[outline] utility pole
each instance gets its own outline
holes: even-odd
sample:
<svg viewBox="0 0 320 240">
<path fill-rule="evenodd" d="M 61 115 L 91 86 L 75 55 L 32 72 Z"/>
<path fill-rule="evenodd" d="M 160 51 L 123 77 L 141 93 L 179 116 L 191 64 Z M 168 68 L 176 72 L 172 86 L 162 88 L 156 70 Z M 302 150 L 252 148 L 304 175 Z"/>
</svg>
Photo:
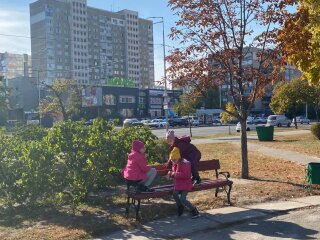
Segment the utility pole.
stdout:
<svg viewBox="0 0 320 240">
<path fill-rule="evenodd" d="M 38 93 L 38 106 L 39 122 L 40 127 L 41 125 L 41 120 L 40 107 L 41 97 L 40 82 L 40 70 L 37 70 L 37 77 Z"/>
<path fill-rule="evenodd" d="M 166 122 L 166 129 L 167 133 L 169 129 L 168 112 L 168 108 L 169 106 L 167 88 L 167 80 L 166 63 L 166 59 L 165 36 L 165 32 L 164 19 L 165 18 L 161 17 L 162 18 L 163 34 L 163 54 L 164 60 L 164 83 L 165 87 L 164 92 L 164 106 Z"/>
<path fill-rule="evenodd" d="M 164 77 L 164 96 L 163 94 L 164 99 L 163 104 L 163 108 L 165 112 L 166 126 L 166 131 L 170 130 L 169 129 L 168 112 L 169 104 L 168 99 L 167 84 L 167 80 L 166 63 L 166 59 L 165 36 L 165 32 L 164 17 L 149 17 L 149 19 L 161 19 L 161 21 L 152 24 L 155 24 L 162 23 L 162 28 L 163 46 L 163 51 Z"/>
</svg>

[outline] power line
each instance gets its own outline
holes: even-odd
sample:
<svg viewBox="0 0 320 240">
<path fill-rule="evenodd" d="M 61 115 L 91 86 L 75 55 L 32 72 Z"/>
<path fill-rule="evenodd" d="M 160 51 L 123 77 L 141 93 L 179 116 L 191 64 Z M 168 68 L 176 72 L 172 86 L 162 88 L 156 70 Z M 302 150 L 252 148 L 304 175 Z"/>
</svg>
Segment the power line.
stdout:
<svg viewBox="0 0 320 240">
<path fill-rule="evenodd" d="M 79 43 L 79 41 L 71 40 L 73 39 L 69 37 L 62 39 L 56 38 L 38 37 L 34 37 L 23 35 L 8 34 L 0 33 L 0 36 L 13 37 L 21 38 L 34 39 L 39 39 L 51 41 L 58 41 L 71 42 L 75 42 Z M 99 41 L 98 39 L 98 43 L 114 43 L 111 41 Z M 146 44 L 149 45 L 159 45 L 163 46 L 163 44 L 159 43 L 154 43 L 152 44 Z M 176 48 L 175 46 L 167 45 L 166 45 L 167 47 Z M 90 38 L 89 40 L 88 38 L 88 42 L 85 43 L 89 43 Z M 55 35 L 53 34 L 48 34 L 51 35 Z"/>
</svg>

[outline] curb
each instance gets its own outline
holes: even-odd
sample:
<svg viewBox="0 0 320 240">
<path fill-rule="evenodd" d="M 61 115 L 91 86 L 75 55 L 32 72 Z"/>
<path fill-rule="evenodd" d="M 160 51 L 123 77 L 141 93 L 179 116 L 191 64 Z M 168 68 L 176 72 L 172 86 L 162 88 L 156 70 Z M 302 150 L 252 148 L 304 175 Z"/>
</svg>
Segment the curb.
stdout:
<svg viewBox="0 0 320 240">
<path fill-rule="evenodd" d="M 123 230 L 97 239 L 97 240 L 108 239 L 116 240 L 117 239 L 134 239 L 138 240 L 147 239 L 178 239 L 189 236 L 197 233 L 221 229 L 255 220 L 264 219 L 294 211 L 301 210 L 312 207 L 316 207 L 320 206 L 320 196 L 310 196 L 301 198 L 291 199 L 283 201 L 277 201 L 257 204 L 241 207 L 227 207 L 209 210 L 202 212 L 200 218 L 194 220 L 186 216 L 180 217 L 169 217 L 144 224 L 141 228 L 130 231 Z"/>
</svg>

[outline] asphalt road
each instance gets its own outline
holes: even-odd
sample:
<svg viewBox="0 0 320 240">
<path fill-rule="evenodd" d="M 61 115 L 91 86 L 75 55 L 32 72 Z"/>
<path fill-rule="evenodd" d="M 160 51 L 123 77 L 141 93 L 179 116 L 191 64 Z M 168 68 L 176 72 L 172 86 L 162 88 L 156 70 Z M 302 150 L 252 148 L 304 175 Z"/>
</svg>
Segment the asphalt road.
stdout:
<svg viewBox="0 0 320 240">
<path fill-rule="evenodd" d="M 287 214 L 269 218 L 270 219 L 257 220 L 227 227 L 223 229 L 202 232 L 193 234 L 187 238 L 183 238 L 186 240 L 213 240 L 211 239 L 220 240 L 227 240 L 231 239 L 236 240 L 241 240 L 245 239 L 250 240 L 273 240 L 296 239 L 300 240 L 315 239 L 320 239 L 320 207 L 317 208 L 294 211 Z"/>
<path fill-rule="evenodd" d="M 229 132 L 229 126 L 225 126 L 215 125 L 216 126 L 204 127 L 192 127 L 192 135 L 195 136 L 204 136 L 216 134 L 228 134 Z M 188 135 L 190 135 L 190 131 L 189 128 L 169 128 L 174 130 L 177 136 Z M 156 136 L 161 138 L 166 136 L 166 129 L 155 129 L 151 131 L 156 135 Z M 236 129 L 236 125 L 232 125 L 231 127 L 230 125 L 231 132 L 235 133 L 236 132 L 235 127 Z"/>
</svg>

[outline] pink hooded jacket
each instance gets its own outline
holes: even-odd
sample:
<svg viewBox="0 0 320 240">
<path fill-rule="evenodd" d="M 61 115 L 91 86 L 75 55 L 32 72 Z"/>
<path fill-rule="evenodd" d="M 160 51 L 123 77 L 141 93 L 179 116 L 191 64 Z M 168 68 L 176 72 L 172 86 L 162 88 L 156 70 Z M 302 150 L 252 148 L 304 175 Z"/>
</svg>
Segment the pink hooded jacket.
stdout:
<svg viewBox="0 0 320 240">
<path fill-rule="evenodd" d="M 126 166 L 123 170 L 123 177 L 128 180 L 132 180 L 134 181 L 141 180 L 145 180 L 147 177 L 147 173 L 150 171 L 151 167 L 147 164 L 147 160 L 144 153 L 140 153 L 139 150 L 143 147 L 143 143 L 139 141 L 135 141 L 134 140 L 132 149 L 130 154 L 129 154 Z"/>
<path fill-rule="evenodd" d="M 173 172 L 176 174 L 173 176 L 174 180 L 174 190 L 177 191 L 191 191 L 193 187 L 191 177 L 191 163 L 185 159 L 182 159 L 181 161 L 176 164 L 173 164 L 172 168 L 172 172 Z"/>
</svg>

